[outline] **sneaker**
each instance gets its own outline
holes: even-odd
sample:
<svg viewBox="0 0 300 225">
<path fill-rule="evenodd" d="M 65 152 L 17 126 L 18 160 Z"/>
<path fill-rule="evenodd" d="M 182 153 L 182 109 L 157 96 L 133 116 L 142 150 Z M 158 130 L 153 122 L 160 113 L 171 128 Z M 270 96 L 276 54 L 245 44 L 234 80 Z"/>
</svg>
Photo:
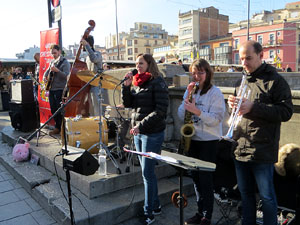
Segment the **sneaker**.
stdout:
<svg viewBox="0 0 300 225">
<path fill-rule="evenodd" d="M 159 208 L 153 210 L 152 213 L 154 215 L 160 215 L 161 213 L 161 206 L 157 207 Z"/>
<path fill-rule="evenodd" d="M 145 215 L 145 217 L 143 219 L 143 223 L 141 224 L 145 225 L 149 225 L 155 222 L 155 219 L 153 215 L 151 216 Z"/>
<path fill-rule="evenodd" d="M 201 216 L 197 213 L 196 212 L 195 216 L 194 216 L 190 218 L 185 221 L 185 225 L 199 225 L 202 221 L 202 216 Z"/>
<path fill-rule="evenodd" d="M 200 225 L 211 225 L 211 221 L 208 219 L 204 217 L 201 219 L 201 221 Z"/>
</svg>

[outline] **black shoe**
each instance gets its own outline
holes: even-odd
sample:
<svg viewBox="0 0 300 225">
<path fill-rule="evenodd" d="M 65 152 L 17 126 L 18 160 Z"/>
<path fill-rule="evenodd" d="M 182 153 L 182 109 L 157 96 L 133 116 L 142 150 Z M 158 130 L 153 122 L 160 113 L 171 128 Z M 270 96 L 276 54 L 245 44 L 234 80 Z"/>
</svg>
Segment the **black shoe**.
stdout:
<svg viewBox="0 0 300 225">
<path fill-rule="evenodd" d="M 143 223 L 141 224 L 145 225 L 149 225 L 155 222 L 155 219 L 153 215 L 151 216 L 145 215 L 143 219 Z"/>
<path fill-rule="evenodd" d="M 160 215 L 161 213 L 161 206 L 157 207 L 159 208 L 153 210 L 152 213 L 154 215 Z"/>
<path fill-rule="evenodd" d="M 196 212 L 195 216 L 194 216 L 190 218 L 185 221 L 185 225 L 199 225 L 201 223 L 202 217 L 203 216 L 201 216 L 197 213 Z"/>
</svg>

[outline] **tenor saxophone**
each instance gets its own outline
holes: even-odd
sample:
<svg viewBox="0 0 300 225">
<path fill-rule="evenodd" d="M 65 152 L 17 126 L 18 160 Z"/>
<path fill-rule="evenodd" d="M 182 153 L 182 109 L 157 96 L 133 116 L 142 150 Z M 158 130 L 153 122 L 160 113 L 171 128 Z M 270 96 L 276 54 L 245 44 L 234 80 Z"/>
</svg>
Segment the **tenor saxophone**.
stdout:
<svg viewBox="0 0 300 225">
<path fill-rule="evenodd" d="M 193 125 L 192 118 L 193 113 L 192 113 L 187 110 L 185 111 L 184 124 L 180 129 L 181 137 L 180 146 L 179 150 L 179 154 L 184 154 L 186 155 L 189 150 L 191 141 L 191 139 L 194 135 L 195 133 L 195 129 Z M 189 102 L 192 102 L 193 96 L 199 89 L 199 84 L 197 81 L 194 86 L 192 90 L 189 94 L 188 99 Z"/>
</svg>

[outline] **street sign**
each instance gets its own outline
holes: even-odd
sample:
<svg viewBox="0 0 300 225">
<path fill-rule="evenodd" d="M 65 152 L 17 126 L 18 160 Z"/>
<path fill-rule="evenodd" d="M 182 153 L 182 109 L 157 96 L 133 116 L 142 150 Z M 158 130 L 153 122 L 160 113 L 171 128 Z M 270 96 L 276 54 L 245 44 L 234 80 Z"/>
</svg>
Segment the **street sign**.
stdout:
<svg viewBox="0 0 300 225">
<path fill-rule="evenodd" d="M 62 17 L 61 14 L 61 6 L 57 6 L 59 7 L 55 7 L 52 11 L 52 22 L 54 23 L 60 21 Z"/>
</svg>

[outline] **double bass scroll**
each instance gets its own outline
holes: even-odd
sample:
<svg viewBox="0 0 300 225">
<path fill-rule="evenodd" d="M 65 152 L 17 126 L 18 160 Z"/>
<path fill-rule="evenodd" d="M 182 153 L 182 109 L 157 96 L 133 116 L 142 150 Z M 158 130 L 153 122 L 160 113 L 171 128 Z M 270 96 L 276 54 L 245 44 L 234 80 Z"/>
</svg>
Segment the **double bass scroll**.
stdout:
<svg viewBox="0 0 300 225">
<path fill-rule="evenodd" d="M 80 88 L 84 86 L 85 82 L 79 79 L 76 74 L 80 70 L 86 70 L 88 69 L 86 63 L 80 60 L 80 56 L 82 47 L 81 43 L 76 53 L 76 57 L 73 64 L 64 90 L 63 93 L 64 100 L 66 101 L 80 90 Z M 65 116 L 68 117 L 74 117 L 78 114 L 81 114 L 83 116 L 88 116 L 89 114 L 89 110 L 88 97 L 90 89 L 90 87 L 86 88 L 67 105 L 65 109 Z M 81 38 L 87 38 L 92 30 L 94 29 L 95 25 L 95 21 L 93 20 L 89 20 L 88 22 L 89 26 L 85 31 L 83 37 Z"/>
</svg>

